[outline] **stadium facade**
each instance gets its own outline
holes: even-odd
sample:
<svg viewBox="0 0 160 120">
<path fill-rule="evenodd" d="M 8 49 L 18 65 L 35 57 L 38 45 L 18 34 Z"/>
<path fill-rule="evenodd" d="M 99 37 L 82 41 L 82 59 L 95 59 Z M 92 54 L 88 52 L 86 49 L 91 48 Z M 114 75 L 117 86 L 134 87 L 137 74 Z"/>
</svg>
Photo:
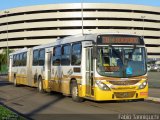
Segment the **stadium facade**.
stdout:
<svg viewBox="0 0 160 120">
<path fill-rule="evenodd" d="M 14 49 L 26 47 L 30 47 L 43 44 L 54 42 L 57 38 L 61 37 L 60 38 L 71 35 L 80 34 L 82 33 L 82 23 L 83 25 L 83 29 L 84 33 L 128 33 L 140 35 L 144 36 L 145 42 L 148 52 L 148 58 L 160 58 L 160 7 L 147 6 L 139 5 L 119 4 L 101 3 L 70 3 L 68 4 L 55 4 L 41 5 L 21 7 L 4 10 L 0 11 L 0 49 L 6 48 L 7 46 L 11 49 Z M 83 17 L 83 22 L 81 21 Z"/>
</svg>

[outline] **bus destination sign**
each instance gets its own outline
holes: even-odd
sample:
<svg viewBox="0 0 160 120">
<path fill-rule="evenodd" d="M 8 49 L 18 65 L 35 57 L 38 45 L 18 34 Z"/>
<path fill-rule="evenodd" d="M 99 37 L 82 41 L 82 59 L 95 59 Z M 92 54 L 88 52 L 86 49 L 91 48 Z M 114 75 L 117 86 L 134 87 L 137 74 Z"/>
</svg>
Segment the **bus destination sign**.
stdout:
<svg viewBox="0 0 160 120">
<path fill-rule="evenodd" d="M 133 44 L 131 43 L 138 44 L 138 39 L 134 37 L 135 38 L 131 37 L 104 37 L 102 38 L 103 42 L 103 43 L 107 44 L 112 43 L 126 43 Z"/>
<path fill-rule="evenodd" d="M 97 43 L 100 44 L 125 44 L 123 45 L 127 44 L 125 45 L 130 44 L 134 44 L 132 45 L 137 44 L 144 44 L 139 41 L 142 40 L 138 37 L 132 36 L 100 36 L 100 38 L 98 38 Z"/>
</svg>

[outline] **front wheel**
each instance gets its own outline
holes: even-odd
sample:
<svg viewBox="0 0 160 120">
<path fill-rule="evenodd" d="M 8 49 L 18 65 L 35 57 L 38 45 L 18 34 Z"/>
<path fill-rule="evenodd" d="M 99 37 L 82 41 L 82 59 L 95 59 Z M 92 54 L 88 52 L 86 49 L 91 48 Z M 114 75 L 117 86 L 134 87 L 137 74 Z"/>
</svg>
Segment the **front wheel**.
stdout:
<svg viewBox="0 0 160 120">
<path fill-rule="evenodd" d="M 83 102 L 84 99 L 80 97 L 79 96 L 78 86 L 76 82 L 73 82 L 71 85 L 71 93 L 73 101 L 78 102 Z"/>
<path fill-rule="evenodd" d="M 157 69 L 157 72 L 160 72 L 160 69 Z"/>
</svg>

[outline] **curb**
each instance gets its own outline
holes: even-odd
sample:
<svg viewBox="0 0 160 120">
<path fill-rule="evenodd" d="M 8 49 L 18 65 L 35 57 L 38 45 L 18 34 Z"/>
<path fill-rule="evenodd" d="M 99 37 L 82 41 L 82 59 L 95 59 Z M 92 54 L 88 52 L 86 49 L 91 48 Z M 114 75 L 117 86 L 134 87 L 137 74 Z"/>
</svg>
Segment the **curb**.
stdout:
<svg viewBox="0 0 160 120">
<path fill-rule="evenodd" d="M 144 100 L 148 101 L 155 102 L 157 103 L 160 103 L 160 98 L 153 97 L 149 97 Z"/>
</svg>

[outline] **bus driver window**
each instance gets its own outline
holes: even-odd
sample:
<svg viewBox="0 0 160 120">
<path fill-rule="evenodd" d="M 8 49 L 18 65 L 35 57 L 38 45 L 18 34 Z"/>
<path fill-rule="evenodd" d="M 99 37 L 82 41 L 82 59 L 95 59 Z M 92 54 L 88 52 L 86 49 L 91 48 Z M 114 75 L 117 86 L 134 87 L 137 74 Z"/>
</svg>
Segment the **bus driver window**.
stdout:
<svg viewBox="0 0 160 120">
<path fill-rule="evenodd" d="M 101 66 L 109 66 L 110 64 L 109 54 L 109 50 L 108 47 L 103 47 L 103 48 L 99 50 L 100 60 L 100 62 Z"/>
</svg>

